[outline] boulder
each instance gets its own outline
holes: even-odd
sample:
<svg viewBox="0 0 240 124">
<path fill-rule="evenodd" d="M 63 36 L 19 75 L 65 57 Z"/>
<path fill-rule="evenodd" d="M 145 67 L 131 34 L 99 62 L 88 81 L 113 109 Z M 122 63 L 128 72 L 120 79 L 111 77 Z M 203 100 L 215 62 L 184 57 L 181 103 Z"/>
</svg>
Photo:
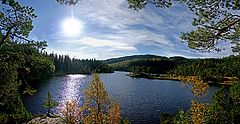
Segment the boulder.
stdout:
<svg viewBox="0 0 240 124">
<path fill-rule="evenodd" d="M 26 124 L 65 124 L 62 118 L 58 117 L 56 118 L 44 117 L 46 118 L 37 117 L 33 119 Z"/>
</svg>

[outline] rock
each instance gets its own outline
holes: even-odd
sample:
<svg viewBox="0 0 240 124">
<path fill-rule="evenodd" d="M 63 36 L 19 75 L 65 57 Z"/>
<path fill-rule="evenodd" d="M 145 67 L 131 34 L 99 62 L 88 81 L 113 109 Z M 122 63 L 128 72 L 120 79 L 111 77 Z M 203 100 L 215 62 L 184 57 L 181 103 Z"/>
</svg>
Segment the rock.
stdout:
<svg viewBox="0 0 240 124">
<path fill-rule="evenodd" d="M 58 117 L 56 118 L 44 117 L 46 118 L 37 117 L 33 119 L 26 124 L 65 124 L 62 118 Z"/>
</svg>

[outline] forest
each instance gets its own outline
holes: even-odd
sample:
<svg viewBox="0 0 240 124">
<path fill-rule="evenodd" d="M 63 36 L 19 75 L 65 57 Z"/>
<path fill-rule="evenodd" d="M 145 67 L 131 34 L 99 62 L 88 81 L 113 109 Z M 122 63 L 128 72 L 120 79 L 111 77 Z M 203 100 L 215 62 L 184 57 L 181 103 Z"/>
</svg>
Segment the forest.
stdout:
<svg viewBox="0 0 240 124">
<path fill-rule="evenodd" d="M 168 72 L 168 71 L 172 69 L 177 65 L 188 62 L 193 61 L 194 61 L 193 59 L 189 59 L 182 57 L 177 57 L 179 56 L 173 57 L 168 57 L 153 55 L 136 55 L 132 56 L 128 56 L 117 58 L 115 58 L 102 61 L 107 64 L 117 71 L 130 71 L 136 73 L 144 72 L 145 73 L 160 74 L 164 74 Z"/>
<path fill-rule="evenodd" d="M 174 69 L 169 72 L 170 73 L 179 76 L 198 76 L 204 81 L 212 81 L 219 82 L 223 81 L 223 78 L 226 77 L 235 77 L 239 79 L 240 78 L 239 73 L 240 75 L 240 56 L 228 56 L 230 57 L 226 57 L 219 59 L 201 59 L 196 61 L 184 63 L 175 67 Z"/>
<path fill-rule="evenodd" d="M 80 60 L 80 59 L 71 58 L 67 55 L 48 54 L 46 52 L 46 56 L 50 58 L 53 62 L 55 66 L 55 72 L 57 75 L 60 74 L 76 74 L 74 73 L 83 74 L 91 74 L 92 72 L 101 73 L 112 73 L 113 71 L 113 69 L 109 66 L 106 64 L 105 64 L 99 60 L 93 59 L 89 59 L 83 60 L 85 59 Z"/>
<path fill-rule="evenodd" d="M 234 77 L 239 78 L 240 70 L 240 59 L 239 55 L 234 56 L 234 55 L 228 56 L 230 57 L 216 58 L 210 58 L 200 59 L 196 58 L 194 59 L 190 58 L 178 57 L 165 57 L 153 55 L 143 55 L 139 56 L 130 56 L 113 59 L 107 60 L 103 62 L 106 63 L 110 66 L 115 70 L 120 71 L 127 71 L 131 72 L 135 74 L 144 74 L 148 75 L 155 74 L 168 74 L 174 76 L 198 76 L 204 81 L 209 81 L 220 82 L 224 80 L 224 77 Z"/>
</svg>

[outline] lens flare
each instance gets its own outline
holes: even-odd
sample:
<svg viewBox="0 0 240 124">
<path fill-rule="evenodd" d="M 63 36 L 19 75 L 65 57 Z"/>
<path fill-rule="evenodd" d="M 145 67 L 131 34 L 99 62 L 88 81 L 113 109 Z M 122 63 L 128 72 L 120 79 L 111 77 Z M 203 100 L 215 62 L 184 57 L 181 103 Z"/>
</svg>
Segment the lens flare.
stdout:
<svg viewBox="0 0 240 124">
<path fill-rule="evenodd" d="M 72 18 L 68 18 L 63 21 L 62 26 L 62 30 L 64 35 L 68 37 L 76 37 L 80 35 L 82 31 L 83 25 L 83 23 L 79 20 L 73 17 Z"/>
</svg>

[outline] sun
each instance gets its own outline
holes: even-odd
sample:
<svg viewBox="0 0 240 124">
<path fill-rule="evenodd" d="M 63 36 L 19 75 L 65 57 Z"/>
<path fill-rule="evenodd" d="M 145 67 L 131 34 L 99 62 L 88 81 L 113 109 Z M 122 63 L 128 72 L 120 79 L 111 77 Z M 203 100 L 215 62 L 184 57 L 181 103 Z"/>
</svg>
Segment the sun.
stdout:
<svg viewBox="0 0 240 124">
<path fill-rule="evenodd" d="M 68 18 L 63 21 L 62 26 L 62 30 L 64 35 L 70 37 L 76 37 L 80 35 L 82 31 L 83 27 L 83 23 L 79 20 L 73 17 L 69 18 Z"/>
</svg>

